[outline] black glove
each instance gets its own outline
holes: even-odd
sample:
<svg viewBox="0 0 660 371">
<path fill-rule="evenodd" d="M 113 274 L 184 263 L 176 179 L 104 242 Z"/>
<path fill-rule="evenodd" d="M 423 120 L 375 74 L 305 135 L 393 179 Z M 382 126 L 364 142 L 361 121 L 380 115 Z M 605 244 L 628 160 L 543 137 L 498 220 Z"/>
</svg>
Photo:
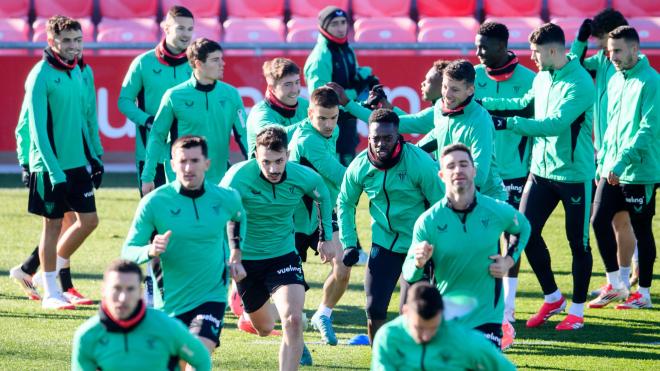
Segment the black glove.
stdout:
<svg viewBox="0 0 660 371">
<path fill-rule="evenodd" d="M 350 267 L 354 265 L 358 262 L 359 258 L 359 251 L 360 250 L 355 247 L 350 247 L 346 249 L 345 249 L 343 253 L 343 257 L 342 261 L 345 266 Z"/>
<path fill-rule="evenodd" d="M 379 84 L 372 87 L 371 90 L 372 94 L 371 98 L 368 99 L 362 104 L 363 106 L 371 109 L 379 103 L 382 99 L 386 99 L 387 97 L 383 89 L 383 85 Z"/>
<path fill-rule="evenodd" d="M 147 130 L 151 130 L 153 125 L 154 120 L 154 116 L 149 116 L 145 122 L 144 125 L 147 129 Z"/>
<path fill-rule="evenodd" d="M 493 123 L 496 130 L 505 130 L 507 127 L 507 119 L 502 117 L 496 116 L 493 115 L 492 118 Z"/>
<path fill-rule="evenodd" d="M 21 178 L 22 183 L 26 186 L 25 187 L 29 188 L 30 175 L 29 166 L 27 165 L 21 165 L 22 169 Z"/>
<path fill-rule="evenodd" d="M 67 199 L 66 198 L 68 192 L 67 189 L 67 185 L 66 181 L 64 182 L 57 183 L 52 186 L 52 192 L 54 197 L 54 201 L 57 202 L 63 202 Z"/>
<path fill-rule="evenodd" d="M 93 161 L 91 165 L 91 173 L 90 177 L 95 188 L 97 189 L 101 186 L 103 174 L 104 174 L 104 168 L 102 164 L 96 161 Z"/>
<path fill-rule="evenodd" d="M 579 29 L 577 37 L 577 40 L 581 42 L 586 42 L 591 34 L 592 34 L 592 20 L 588 18 L 583 21 L 583 22 Z"/>
</svg>

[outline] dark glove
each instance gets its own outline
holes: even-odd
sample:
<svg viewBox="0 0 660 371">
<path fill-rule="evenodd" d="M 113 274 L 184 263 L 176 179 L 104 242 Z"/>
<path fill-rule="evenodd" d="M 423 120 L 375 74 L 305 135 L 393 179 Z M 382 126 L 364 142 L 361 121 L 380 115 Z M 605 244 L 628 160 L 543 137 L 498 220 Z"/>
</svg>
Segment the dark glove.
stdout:
<svg viewBox="0 0 660 371">
<path fill-rule="evenodd" d="M 505 130 L 507 127 L 507 119 L 502 117 L 496 116 L 493 115 L 492 118 L 493 123 L 496 130 Z"/>
<path fill-rule="evenodd" d="M 343 253 L 343 257 L 342 261 L 345 266 L 350 267 L 354 265 L 358 262 L 359 258 L 359 251 L 360 250 L 355 247 L 350 247 L 346 249 L 345 249 Z"/>
<path fill-rule="evenodd" d="M 21 180 L 24 185 L 29 188 L 30 173 L 28 165 L 21 165 L 22 169 Z"/>
<path fill-rule="evenodd" d="M 379 104 L 379 102 L 383 99 L 387 99 L 387 97 L 383 89 L 383 85 L 379 84 L 372 87 L 370 91 L 374 94 L 371 94 L 369 99 L 368 99 L 362 104 L 363 106 L 371 109 Z"/>
<path fill-rule="evenodd" d="M 592 34 L 592 20 L 588 18 L 583 21 L 583 22 L 579 29 L 577 37 L 577 40 L 581 42 L 586 42 L 591 34 Z"/>
<path fill-rule="evenodd" d="M 101 186 L 103 174 L 104 174 L 104 168 L 102 164 L 96 161 L 93 161 L 91 165 L 91 173 L 90 177 L 95 188 L 96 189 L 97 189 Z"/>
<path fill-rule="evenodd" d="M 52 186 L 52 191 L 55 203 L 56 202 L 63 202 L 66 200 L 67 192 L 67 185 L 66 180 L 65 182 L 57 183 Z"/>
<path fill-rule="evenodd" d="M 153 125 L 154 120 L 154 116 L 149 116 L 145 122 L 144 125 L 148 130 L 151 130 Z"/>
</svg>

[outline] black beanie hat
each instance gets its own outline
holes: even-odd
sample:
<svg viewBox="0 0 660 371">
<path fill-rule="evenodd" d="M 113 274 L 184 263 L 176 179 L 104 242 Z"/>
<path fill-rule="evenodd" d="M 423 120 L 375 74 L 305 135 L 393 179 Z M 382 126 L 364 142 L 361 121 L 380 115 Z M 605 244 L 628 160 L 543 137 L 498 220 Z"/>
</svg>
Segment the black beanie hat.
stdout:
<svg viewBox="0 0 660 371">
<path fill-rule="evenodd" d="M 319 25 L 323 30 L 327 30 L 328 26 L 333 19 L 337 17 L 344 17 L 348 19 L 347 13 L 343 10 L 335 6 L 328 6 L 321 10 L 318 17 Z"/>
</svg>

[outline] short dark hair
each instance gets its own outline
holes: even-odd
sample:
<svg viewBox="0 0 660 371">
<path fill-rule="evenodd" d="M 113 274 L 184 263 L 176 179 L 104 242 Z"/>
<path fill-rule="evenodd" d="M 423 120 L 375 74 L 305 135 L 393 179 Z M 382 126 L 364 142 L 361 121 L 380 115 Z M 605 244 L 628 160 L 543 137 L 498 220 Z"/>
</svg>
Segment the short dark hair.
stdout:
<svg viewBox="0 0 660 371">
<path fill-rule="evenodd" d="M 407 307 L 426 320 L 431 319 L 440 313 L 441 313 L 444 308 L 442 296 L 436 287 L 432 286 L 429 282 L 421 281 L 412 285 L 409 289 L 406 300 Z"/>
<path fill-rule="evenodd" d="M 461 81 L 465 81 L 469 85 L 474 84 L 475 78 L 475 70 L 473 66 L 469 61 L 463 59 L 461 60 L 456 60 L 451 62 L 444 68 L 443 75 L 444 75 L 454 80 Z"/>
<path fill-rule="evenodd" d="M 474 164 L 473 156 L 469 147 L 462 143 L 457 143 L 455 144 L 451 144 L 443 148 L 441 154 L 441 158 L 445 157 L 446 156 L 452 152 L 459 151 L 467 153 L 471 163 Z"/>
<path fill-rule="evenodd" d="M 637 32 L 634 27 L 628 26 L 619 26 L 608 34 L 609 39 L 622 39 L 627 42 L 634 42 L 638 44 L 640 43 L 639 36 Z"/>
<path fill-rule="evenodd" d="M 498 22 L 491 21 L 487 21 L 482 24 L 479 28 L 478 33 L 479 35 L 498 40 L 506 44 L 508 43 L 509 36 L 509 32 L 507 27 L 503 24 Z"/>
<path fill-rule="evenodd" d="M 451 62 L 447 60 L 437 60 L 433 62 L 433 67 L 436 73 L 442 76 L 443 73 L 446 66 Z"/>
<path fill-rule="evenodd" d="M 176 139 L 172 145 L 171 150 L 172 156 L 177 149 L 182 148 L 188 149 L 197 147 L 201 147 L 202 155 L 206 158 L 208 158 L 208 146 L 207 142 L 204 137 L 200 136 L 192 135 L 186 135 Z"/>
<path fill-rule="evenodd" d="M 46 29 L 47 34 L 52 36 L 59 35 L 63 31 L 75 30 L 76 31 L 83 31 L 80 23 L 74 19 L 65 16 L 59 15 L 54 15 L 47 20 Z"/>
<path fill-rule="evenodd" d="M 296 63 L 289 59 L 285 58 L 279 58 L 279 57 L 267 61 L 263 63 L 262 68 L 263 74 L 266 80 L 269 85 L 274 85 L 276 81 L 281 79 L 286 76 L 294 74 L 296 75 L 300 75 L 300 67 Z"/>
<path fill-rule="evenodd" d="M 204 63 L 207 59 L 208 55 L 216 51 L 222 51 L 220 44 L 215 41 L 205 38 L 199 38 L 194 40 L 186 50 L 186 54 L 190 64 L 195 69 L 195 61 L 199 60 Z"/>
<path fill-rule="evenodd" d="M 624 16 L 618 11 L 614 9 L 610 8 L 606 8 L 594 16 L 591 26 L 592 30 L 592 35 L 596 37 L 600 37 L 607 34 L 615 29 L 620 26 L 628 25 L 628 23 Z"/>
<path fill-rule="evenodd" d="M 533 44 L 540 45 L 545 45 L 551 43 L 557 43 L 563 46 L 565 45 L 565 35 L 561 27 L 555 24 L 551 23 L 545 23 L 534 30 L 529 36 L 529 42 Z"/>
<path fill-rule="evenodd" d="M 188 9 L 182 6 L 178 5 L 173 5 L 175 6 L 170 7 L 167 13 L 167 16 L 174 17 L 181 17 L 192 18 L 194 19 L 193 13 Z"/>
<path fill-rule="evenodd" d="M 124 259 L 117 259 L 112 261 L 106 269 L 104 273 L 104 278 L 109 272 L 128 273 L 133 273 L 137 274 L 140 282 L 142 282 L 143 278 L 143 274 L 141 269 L 139 265 L 132 261 Z"/>
<path fill-rule="evenodd" d="M 390 109 L 382 108 L 378 108 L 371 113 L 368 120 L 368 123 L 371 124 L 376 122 L 381 123 L 391 123 L 398 127 L 400 121 L 398 116 L 395 112 Z"/>
<path fill-rule="evenodd" d="M 334 90 L 329 87 L 325 86 L 321 86 L 313 91 L 310 97 L 310 103 L 316 106 L 320 106 L 326 108 L 333 108 L 339 106 L 339 99 L 337 94 Z"/>
<path fill-rule="evenodd" d="M 287 150 L 288 142 L 287 135 L 285 131 L 282 127 L 274 125 L 266 127 L 262 130 L 256 135 L 256 147 L 262 146 L 269 150 L 279 152 Z"/>
</svg>

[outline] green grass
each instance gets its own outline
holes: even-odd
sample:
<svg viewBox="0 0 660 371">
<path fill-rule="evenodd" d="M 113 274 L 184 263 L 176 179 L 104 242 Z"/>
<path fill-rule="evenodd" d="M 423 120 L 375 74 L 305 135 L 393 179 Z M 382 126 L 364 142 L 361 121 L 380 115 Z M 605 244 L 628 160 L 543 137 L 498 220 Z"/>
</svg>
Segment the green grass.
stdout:
<svg viewBox="0 0 660 371">
<path fill-rule="evenodd" d="M 540 288 L 525 259 L 523 259 L 517 305 L 517 344 L 505 354 L 521 369 L 566 370 L 660 370 L 660 313 L 657 309 L 637 311 L 586 310 L 586 328 L 576 332 L 560 333 L 554 330 L 557 318 L 541 329 L 527 330 L 523 323 L 541 304 Z M 72 334 L 84 320 L 95 313 L 97 307 L 63 312 L 46 312 L 41 310 L 39 304 L 25 299 L 15 284 L 8 279 L 8 270 L 24 259 L 39 240 L 41 220 L 26 213 L 27 193 L 24 189 L 1 189 L 0 204 L 3 210 L 0 214 L 0 257 L 0 370 L 68 370 Z M 74 281 L 79 290 L 99 301 L 101 272 L 108 262 L 118 255 L 138 200 L 137 192 L 132 189 L 103 189 L 97 193 L 97 205 L 101 221 L 99 227 L 73 258 Z M 213 355 L 214 368 L 228 370 L 276 370 L 279 337 L 260 338 L 237 331 L 235 317 L 228 311 L 222 337 L 222 345 Z M 360 333 L 365 333 L 364 295 L 363 290 L 364 267 L 353 268 L 349 290 L 334 312 L 334 323 L 340 342 Z M 367 370 L 370 362 L 370 348 L 340 345 L 335 347 L 320 345 L 318 334 L 310 330 L 304 334 L 314 358 L 314 369 L 343 369 Z M 571 282 L 570 269 L 570 252 L 564 236 L 562 211 L 558 209 L 548 222 L 544 235 L 550 248 L 559 286 L 570 297 Z M 306 312 L 310 317 L 320 301 L 322 283 L 328 272 L 328 266 L 322 266 L 313 255 L 303 268 L 312 289 L 307 293 Z M 590 287 L 595 288 L 604 282 L 602 263 L 592 238 L 594 261 L 594 273 Z M 360 236 L 365 246 L 369 245 L 369 218 L 362 203 L 358 216 Z M 394 295 L 389 310 L 392 319 L 398 310 L 398 295 Z M 656 272 L 654 303 L 660 305 Z M 657 217 L 654 226 L 656 237 L 660 234 L 660 223 Z M 657 262 L 654 271 L 660 272 Z"/>
</svg>

